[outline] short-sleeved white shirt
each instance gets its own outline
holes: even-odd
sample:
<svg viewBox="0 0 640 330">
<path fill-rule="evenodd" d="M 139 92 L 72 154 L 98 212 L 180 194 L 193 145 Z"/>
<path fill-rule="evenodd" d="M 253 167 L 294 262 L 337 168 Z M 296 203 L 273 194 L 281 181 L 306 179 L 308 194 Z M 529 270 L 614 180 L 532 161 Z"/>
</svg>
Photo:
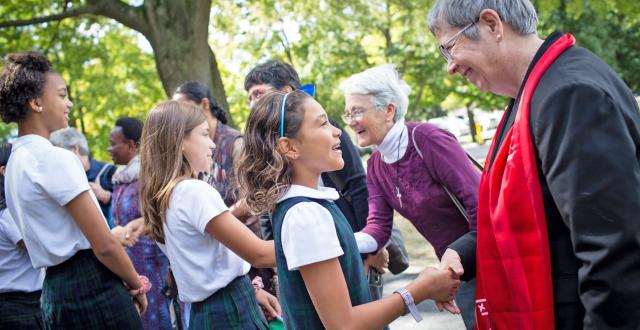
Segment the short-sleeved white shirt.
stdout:
<svg viewBox="0 0 640 330">
<path fill-rule="evenodd" d="M 8 207 L 22 235 L 33 266 L 37 268 L 58 265 L 73 256 L 77 251 L 90 248 L 90 244 L 64 206 L 84 191 L 89 191 L 96 206 L 99 210 L 99 205 L 88 184 L 87 178 L 79 159 L 71 152 L 62 148 L 55 147 L 46 139 L 37 135 L 25 135 L 14 141 L 5 176 L 5 194 Z"/>
<path fill-rule="evenodd" d="M 229 249 L 206 232 L 206 225 L 217 216 L 228 210 L 220 195 L 215 189 L 205 182 L 193 179 L 189 179 L 180 182 L 175 187 L 171 195 L 169 206 L 166 212 L 166 221 L 163 226 L 167 253 L 178 288 L 180 299 L 185 302 L 198 302 L 207 298 L 220 289 L 225 287 L 234 279 L 249 272 L 250 265 Z"/>
<path fill-rule="evenodd" d="M 284 217 L 281 232 L 281 241 L 289 270 L 296 270 L 303 266 L 335 258 L 344 254 L 337 235 L 333 218 L 330 212 L 317 202 L 300 202 L 289 209 Z M 339 194 L 334 188 L 320 186 L 318 190 L 299 185 L 292 185 L 278 202 L 295 197 L 304 197 L 334 201 L 339 198 Z"/>
<path fill-rule="evenodd" d="M 26 250 L 22 248 L 17 247 L 17 243 L 22 240 L 22 236 L 19 231 L 8 209 L 0 210 L 0 293 L 5 292 L 31 292 L 41 290 L 44 277 L 44 270 L 33 268 Z"/>
</svg>

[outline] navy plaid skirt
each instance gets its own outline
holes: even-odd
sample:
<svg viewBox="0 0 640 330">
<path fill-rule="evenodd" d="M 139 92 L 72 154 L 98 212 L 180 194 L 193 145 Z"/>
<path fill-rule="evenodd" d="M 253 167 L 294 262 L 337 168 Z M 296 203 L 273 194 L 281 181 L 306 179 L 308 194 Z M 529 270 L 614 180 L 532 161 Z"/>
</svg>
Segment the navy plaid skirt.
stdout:
<svg viewBox="0 0 640 330">
<path fill-rule="evenodd" d="M 12 292 L 0 293 L 0 329 L 22 330 L 43 329 L 42 315 L 40 307 L 40 302 L 41 290 L 37 291 L 28 293 L 24 292 Z"/>
<path fill-rule="evenodd" d="M 142 329 L 142 323 L 132 300 L 119 277 L 114 274 L 98 261 L 92 250 L 80 250 L 73 257 L 58 265 L 47 268 L 43 287 L 41 308 L 46 329 Z"/>
<path fill-rule="evenodd" d="M 216 292 L 203 301 L 192 304 L 191 308 L 189 324 L 189 330 L 218 329 L 258 330 L 269 329 L 267 322 L 260 308 L 257 303 L 253 286 L 247 276 L 240 276 L 232 281 L 225 287 Z"/>
</svg>

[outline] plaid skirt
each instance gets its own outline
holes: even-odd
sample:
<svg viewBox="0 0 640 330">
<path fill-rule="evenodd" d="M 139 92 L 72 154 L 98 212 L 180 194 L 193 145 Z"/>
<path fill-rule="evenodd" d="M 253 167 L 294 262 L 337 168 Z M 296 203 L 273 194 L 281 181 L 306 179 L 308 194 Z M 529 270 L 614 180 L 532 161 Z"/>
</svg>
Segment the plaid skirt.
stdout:
<svg viewBox="0 0 640 330">
<path fill-rule="evenodd" d="M 226 287 L 219 290 L 203 301 L 192 304 L 191 308 L 189 324 L 189 330 L 218 329 L 258 330 L 269 329 L 267 322 L 260 308 L 257 303 L 253 286 L 247 276 L 240 276 L 229 283 Z"/>
<path fill-rule="evenodd" d="M 95 256 L 92 250 L 80 250 L 72 257 L 61 264 L 47 268 L 42 293 L 41 308 L 46 329 L 142 329 L 142 324 L 131 297 L 128 294 L 120 278 L 107 269 Z"/>
<path fill-rule="evenodd" d="M 0 293 L 0 329 L 22 330 L 43 329 L 42 315 L 40 307 L 40 302 L 41 290 L 37 291 L 28 293 L 24 292 L 12 292 Z"/>
</svg>

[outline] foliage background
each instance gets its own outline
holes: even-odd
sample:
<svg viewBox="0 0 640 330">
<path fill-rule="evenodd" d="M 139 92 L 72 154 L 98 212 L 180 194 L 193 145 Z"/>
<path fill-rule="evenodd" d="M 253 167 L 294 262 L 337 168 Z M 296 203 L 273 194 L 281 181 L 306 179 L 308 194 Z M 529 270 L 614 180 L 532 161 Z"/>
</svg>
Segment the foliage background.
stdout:
<svg viewBox="0 0 640 330">
<path fill-rule="evenodd" d="M 293 64 L 299 72 L 303 83 L 317 83 L 317 99 L 336 119 L 343 108 L 343 98 L 337 87 L 340 81 L 354 73 L 375 65 L 390 62 L 396 65 L 412 88 L 408 118 L 414 120 L 423 120 L 443 114 L 448 110 L 464 107 L 496 109 L 506 105 L 505 99 L 478 92 L 474 87 L 457 77 L 448 77 L 435 40 L 428 30 L 425 18 L 433 0 L 300 0 L 296 1 L 254 0 L 213 0 L 209 28 L 210 46 L 215 50 L 233 120 L 242 128 L 248 114 L 243 86 L 244 76 L 256 63 L 272 58 L 278 58 Z M 119 116 L 135 116 L 143 120 L 153 105 L 167 97 L 159 80 L 151 50 L 141 35 L 110 19 L 97 16 L 82 16 L 61 21 L 15 28 L 0 28 L 0 55 L 3 59 L 8 53 L 29 50 L 44 51 L 69 85 L 74 106 L 71 123 L 87 134 L 94 157 L 107 160 L 108 133 Z M 539 34 L 544 37 L 557 28 L 573 33 L 581 46 L 591 49 L 618 72 L 637 95 L 640 91 L 640 6 L 635 0 L 532 0 L 539 13 Z M 58 13 L 69 5 L 82 5 L 83 1 L 69 1 L 6 0 L 0 6 L 2 20 L 22 19 Z M 15 126 L 2 124 L 0 128 L 0 138 L 6 139 L 15 132 Z M 140 5 L 143 1 L 127 1 L 133 5 Z M 189 54 L 184 54 L 184 60 L 189 62 Z"/>
</svg>

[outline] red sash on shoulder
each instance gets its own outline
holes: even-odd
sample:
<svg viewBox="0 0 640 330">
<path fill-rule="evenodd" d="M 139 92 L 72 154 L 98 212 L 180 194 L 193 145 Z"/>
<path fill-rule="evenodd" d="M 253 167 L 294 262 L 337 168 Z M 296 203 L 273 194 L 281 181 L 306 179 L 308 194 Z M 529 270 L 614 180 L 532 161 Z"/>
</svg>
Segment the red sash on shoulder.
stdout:
<svg viewBox="0 0 640 330">
<path fill-rule="evenodd" d="M 492 329 L 553 330 L 554 326 L 553 292 L 550 257 L 546 218 L 529 123 L 531 98 L 539 80 L 551 63 L 565 50 L 575 44 L 575 38 L 569 34 L 565 34 L 552 44 L 532 70 L 524 87 L 513 126 L 506 135 L 499 149 L 495 150 L 495 138 L 492 143 L 489 154 L 497 153 L 493 162 L 485 166 L 480 185 L 477 220 L 478 229 L 477 256 L 476 329 Z M 497 131 L 505 124 L 506 112 Z"/>
</svg>

